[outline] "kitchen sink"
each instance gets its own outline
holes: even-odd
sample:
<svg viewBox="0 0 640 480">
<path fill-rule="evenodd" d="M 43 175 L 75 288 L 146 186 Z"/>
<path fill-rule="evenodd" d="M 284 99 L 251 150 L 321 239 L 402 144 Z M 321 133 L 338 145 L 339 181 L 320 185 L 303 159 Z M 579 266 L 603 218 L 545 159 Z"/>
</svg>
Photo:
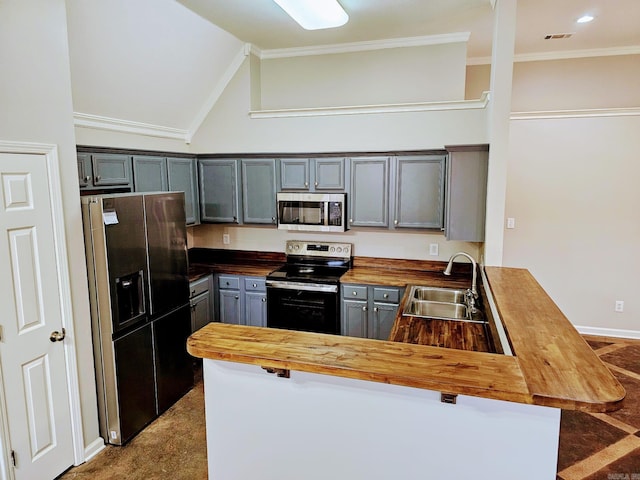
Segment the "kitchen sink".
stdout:
<svg viewBox="0 0 640 480">
<path fill-rule="evenodd" d="M 442 302 L 456 304 L 464 304 L 466 291 L 453 289 L 429 287 L 413 287 L 412 298 L 418 300 L 425 301 Z"/>
<path fill-rule="evenodd" d="M 410 309 L 405 309 L 404 313 L 414 316 L 419 316 L 433 318 L 444 318 L 460 320 L 466 320 L 469 316 L 467 306 L 463 304 L 439 302 L 436 301 L 420 300 L 413 299 L 409 304 Z"/>
<path fill-rule="evenodd" d="M 478 322 L 485 323 L 484 315 L 477 308 L 473 309 L 467 304 L 467 290 L 453 289 L 419 286 L 412 286 L 409 294 L 409 298 L 402 313 L 405 316 L 412 316 L 426 318 Z"/>
</svg>

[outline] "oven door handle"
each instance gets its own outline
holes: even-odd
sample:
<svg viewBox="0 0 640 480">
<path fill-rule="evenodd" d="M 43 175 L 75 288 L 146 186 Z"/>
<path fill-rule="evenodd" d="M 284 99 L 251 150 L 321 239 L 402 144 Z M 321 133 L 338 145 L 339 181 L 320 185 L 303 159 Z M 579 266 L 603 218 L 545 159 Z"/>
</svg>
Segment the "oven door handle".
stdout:
<svg viewBox="0 0 640 480">
<path fill-rule="evenodd" d="M 338 286 L 329 284 L 301 283 L 297 282 L 275 281 L 266 280 L 266 286 L 279 289 L 296 290 L 310 291 L 332 293 L 338 293 Z"/>
</svg>

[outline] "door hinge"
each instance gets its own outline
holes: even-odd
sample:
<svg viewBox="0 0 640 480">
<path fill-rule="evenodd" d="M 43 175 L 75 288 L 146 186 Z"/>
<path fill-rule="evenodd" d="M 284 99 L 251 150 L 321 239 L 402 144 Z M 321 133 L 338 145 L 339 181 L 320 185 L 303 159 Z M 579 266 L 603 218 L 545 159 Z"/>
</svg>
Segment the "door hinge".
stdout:
<svg viewBox="0 0 640 480">
<path fill-rule="evenodd" d="M 16 455 L 14 450 L 12 450 L 11 453 L 11 458 L 12 464 L 14 468 L 17 466 L 16 463 Z"/>
</svg>

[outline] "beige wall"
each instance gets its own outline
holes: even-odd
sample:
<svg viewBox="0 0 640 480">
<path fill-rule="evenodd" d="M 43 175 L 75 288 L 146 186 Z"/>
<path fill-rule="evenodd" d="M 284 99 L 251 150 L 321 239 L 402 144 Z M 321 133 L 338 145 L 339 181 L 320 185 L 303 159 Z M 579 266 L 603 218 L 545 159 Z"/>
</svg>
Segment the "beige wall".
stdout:
<svg viewBox="0 0 640 480">
<path fill-rule="evenodd" d="M 262 109 L 268 109 L 385 104 L 456 100 L 464 100 L 464 75 L 466 63 L 466 41 L 439 45 L 397 48 L 358 52 L 293 57 L 263 60 L 261 65 L 262 87 Z"/>
<path fill-rule="evenodd" d="M 70 274 L 75 336 L 74 341 L 77 351 L 85 447 L 99 439 L 90 324 L 90 318 L 80 204 L 78 192 L 77 168 L 72 113 L 71 84 L 69 73 L 69 56 L 66 32 L 65 0 L 11 0 L 0 2 L 0 63 L 3 67 L 0 77 L 0 140 L 56 144 L 58 149 L 64 209 L 65 230 L 69 255 L 68 264 Z"/>
</svg>

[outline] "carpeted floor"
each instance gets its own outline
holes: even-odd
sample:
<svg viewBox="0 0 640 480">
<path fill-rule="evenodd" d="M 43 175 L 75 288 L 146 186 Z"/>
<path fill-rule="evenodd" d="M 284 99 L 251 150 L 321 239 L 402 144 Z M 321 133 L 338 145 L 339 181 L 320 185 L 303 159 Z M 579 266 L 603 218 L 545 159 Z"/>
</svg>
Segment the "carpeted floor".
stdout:
<svg viewBox="0 0 640 480">
<path fill-rule="evenodd" d="M 607 365 L 627 390 L 627 397 L 623 408 L 609 414 L 590 414 L 572 411 L 562 411 L 557 480 L 640 480 L 640 341 L 593 337 L 585 337 L 593 349 Z M 192 480 L 207 479 L 206 443 L 204 420 L 204 397 L 202 380 L 198 375 L 195 387 L 176 404 L 151 424 L 124 447 L 108 446 L 94 458 L 82 465 L 72 468 L 58 479 L 62 480 L 97 480 L 116 479 L 139 480 Z"/>
</svg>

